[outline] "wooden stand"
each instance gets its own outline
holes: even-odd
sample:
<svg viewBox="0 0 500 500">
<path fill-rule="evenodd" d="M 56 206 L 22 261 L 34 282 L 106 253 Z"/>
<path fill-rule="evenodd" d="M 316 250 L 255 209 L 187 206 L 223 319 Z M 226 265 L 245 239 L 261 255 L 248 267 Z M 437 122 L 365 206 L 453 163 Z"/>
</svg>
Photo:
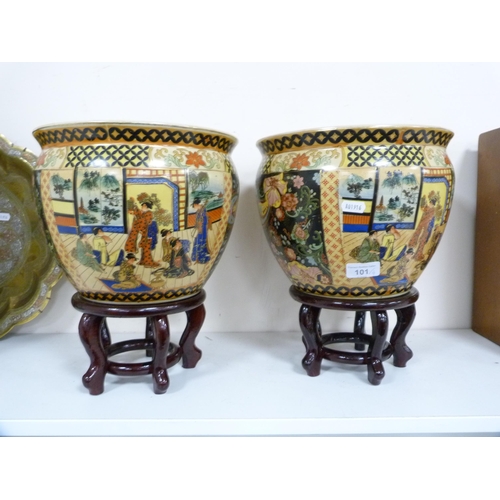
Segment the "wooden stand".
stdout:
<svg viewBox="0 0 500 500">
<path fill-rule="evenodd" d="M 107 304 L 90 301 L 83 298 L 77 292 L 72 298 L 72 305 L 83 313 L 79 325 L 80 338 L 91 360 L 90 367 L 82 378 L 83 385 L 88 389 L 91 395 L 101 394 L 104 390 L 104 379 L 107 372 L 119 375 L 139 375 L 152 374 L 155 394 L 165 393 L 169 384 L 167 370 L 181 359 L 183 368 L 194 368 L 201 357 L 202 353 L 195 345 L 195 340 L 204 322 L 205 310 L 203 303 L 206 297 L 206 292 L 202 291 L 192 297 L 167 303 L 138 305 L 132 304 Z M 107 317 L 119 317 L 123 318 L 146 317 L 146 331 L 145 338 L 125 341 L 112 344 L 109 330 L 106 321 Z M 170 342 L 168 315 L 183 312 L 187 314 L 187 323 L 178 346 Z M 137 363 L 123 363 L 113 362 L 108 359 L 117 354 L 141 349 L 146 350 L 146 355 L 153 358 L 151 362 Z"/>
<path fill-rule="evenodd" d="M 367 299 L 342 299 L 322 297 L 303 293 L 292 286 L 290 290 L 291 297 L 302 303 L 299 316 L 300 325 L 306 350 L 306 354 L 302 361 L 302 365 L 309 376 L 319 376 L 322 359 L 351 364 L 366 364 L 368 369 L 368 379 L 371 384 L 379 385 L 385 374 L 382 362 L 394 355 L 394 366 L 404 367 L 414 354 L 404 341 L 416 315 L 415 304 L 419 295 L 416 289 L 412 288 L 407 294 L 393 298 Z M 355 311 L 354 332 L 322 334 L 319 317 L 322 308 L 327 309 Z M 361 351 L 367 346 L 367 353 L 360 353 L 335 350 L 326 346 L 337 343 L 350 343 L 354 343 L 355 350 Z M 397 323 L 391 335 L 390 342 L 386 341 L 388 330 L 387 310 L 395 310 L 397 317 Z M 368 336 L 365 332 L 365 312 L 370 312 L 373 334 Z"/>
</svg>

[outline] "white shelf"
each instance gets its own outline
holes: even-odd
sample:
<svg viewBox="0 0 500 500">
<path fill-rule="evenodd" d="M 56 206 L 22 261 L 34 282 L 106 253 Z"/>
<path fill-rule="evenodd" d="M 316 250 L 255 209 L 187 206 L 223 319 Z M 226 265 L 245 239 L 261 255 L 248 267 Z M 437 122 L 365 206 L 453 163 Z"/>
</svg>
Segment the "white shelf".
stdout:
<svg viewBox="0 0 500 500">
<path fill-rule="evenodd" d="M 387 374 L 379 387 L 368 384 L 365 366 L 353 366 L 323 361 L 321 376 L 309 378 L 300 365 L 304 350 L 299 333 L 200 333 L 197 343 L 204 355 L 195 369 L 187 370 L 178 365 L 169 369 L 170 387 L 166 394 L 154 395 L 150 376 L 128 377 L 106 376 L 105 393 L 91 397 L 81 383 L 81 375 L 88 369 L 89 361 L 77 334 L 11 334 L 0 341 L 0 436 L 210 436 L 261 435 L 267 436 L 300 435 L 500 435 L 500 347 L 470 330 L 413 330 L 409 334 L 406 341 L 415 353 L 406 368 L 395 368 L 390 359 L 383 364 Z M 114 342 L 130 337 L 112 332 Z"/>
</svg>

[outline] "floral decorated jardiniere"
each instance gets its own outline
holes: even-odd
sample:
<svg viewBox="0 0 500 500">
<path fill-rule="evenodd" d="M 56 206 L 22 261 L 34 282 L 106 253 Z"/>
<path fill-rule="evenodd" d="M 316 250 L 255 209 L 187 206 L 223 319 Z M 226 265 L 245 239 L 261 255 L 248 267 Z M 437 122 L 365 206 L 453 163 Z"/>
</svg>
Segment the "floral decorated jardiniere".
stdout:
<svg viewBox="0 0 500 500">
<path fill-rule="evenodd" d="M 236 142 L 235 138 L 216 131 L 174 126 L 126 123 L 82 123 L 38 128 L 33 134 L 43 148 L 36 167 L 36 179 L 42 201 L 45 220 L 56 253 L 70 281 L 84 298 L 96 301 L 115 302 L 159 302 L 181 299 L 198 293 L 214 269 L 226 245 L 233 225 L 239 189 L 237 176 L 229 155 Z"/>
<path fill-rule="evenodd" d="M 440 128 L 382 126 L 304 131 L 265 138 L 257 143 L 264 157 L 257 180 L 260 211 L 264 230 L 272 250 L 281 267 L 297 289 L 307 293 L 340 298 L 344 297 L 355 298 L 380 297 L 404 294 L 410 290 L 431 258 L 443 234 L 450 212 L 454 187 L 454 172 L 445 150 L 454 133 Z"/>
</svg>

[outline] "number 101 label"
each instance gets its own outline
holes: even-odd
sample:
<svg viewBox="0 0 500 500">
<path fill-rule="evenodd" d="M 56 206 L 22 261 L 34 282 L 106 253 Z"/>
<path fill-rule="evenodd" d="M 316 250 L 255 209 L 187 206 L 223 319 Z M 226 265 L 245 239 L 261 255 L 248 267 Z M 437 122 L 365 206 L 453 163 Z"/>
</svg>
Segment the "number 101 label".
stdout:
<svg viewBox="0 0 500 500">
<path fill-rule="evenodd" d="M 380 276 L 380 262 L 370 262 L 368 263 L 356 263 L 346 264 L 346 274 L 347 278 L 363 278 L 376 276 Z"/>
</svg>

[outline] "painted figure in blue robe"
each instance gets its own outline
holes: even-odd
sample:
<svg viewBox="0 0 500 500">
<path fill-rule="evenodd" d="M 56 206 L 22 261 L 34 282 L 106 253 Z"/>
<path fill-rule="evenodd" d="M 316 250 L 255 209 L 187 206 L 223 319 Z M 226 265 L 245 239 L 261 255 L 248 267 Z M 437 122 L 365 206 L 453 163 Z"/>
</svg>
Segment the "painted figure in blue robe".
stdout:
<svg viewBox="0 0 500 500">
<path fill-rule="evenodd" d="M 154 250 L 156 247 L 158 239 L 158 227 L 157 222 L 153 219 L 149 226 L 148 227 L 148 236 L 151 240 L 151 250 Z"/>
<path fill-rule="evenodd" d="M 204 264 L 210 261 L 210 251 L 208 247 L 208 235 L 209 221 L 207 212 L 204 205 L 198 197 L 193 201 L 192 205 L 196 212 L 195 232 L 196 236 L 193 244 L 192 259 L 191 259 L 193 263 L 199 263 Z"/>
<path fill-rule="evenodd" d="M 189 256 L 186 252 L 182 241 L 178 238 L 171 238 L 170 245 L 172 250 L 169 268 L 164 271 L 164 276 L 168 278 L 182 278 L 194 274 L 194 270 L 190 269 L 190 261 Z"/>
</svg>

